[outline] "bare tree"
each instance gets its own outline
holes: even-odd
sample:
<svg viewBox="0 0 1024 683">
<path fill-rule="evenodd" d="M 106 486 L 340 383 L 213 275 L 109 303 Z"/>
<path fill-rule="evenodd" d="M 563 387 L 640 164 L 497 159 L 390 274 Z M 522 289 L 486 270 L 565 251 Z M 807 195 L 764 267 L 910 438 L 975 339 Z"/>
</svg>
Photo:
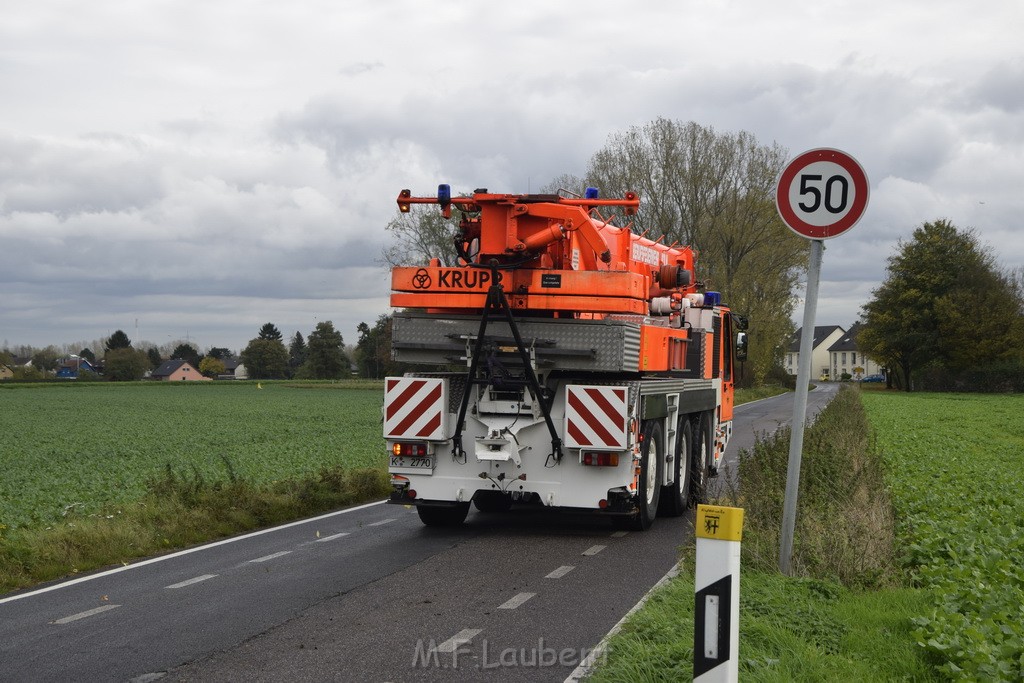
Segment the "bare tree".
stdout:
<svg viewBox="0 0 1024 683">
<path fill-rule="evenodd" d="M 592 157 L 587 174 L 588 183 L 601 188 L 606 195 L 635 191 L 641 196 L 641 207 L 633 222 L 636 232 L 646 232 L 649 238 L 691 245 L 698 254 L 698 276 L 709 289 L 719 290 L 734 309 L 751 316 L 750 364 L 757 380 L 763 379 L 774 363 L 780 362 L 784 344 L 792 328 L 790 318 L 796 301 L 794 292 L 806 262 L 807 243 L 785 228 L 774 207 L 774 187 L 788 155 L 778 144 L 760 145 L 751 133 L 718 133 L 711 127 L 659 118 L 643 126 L 610 136 L 607 144 Z"/>
<path fill-rule="evenodd" d="M 439 258 L 443 265 L 452 266 L 457 265 L 457 253 L 454 241 L 459 230 L 460 211 L 453 209 L 451 219 L 444 218 L 439 207 L 434 205 L 413 205 L 409 213 L 400 213 L 387 224 L 386 229 L 391 234 L 392 242 L 382 250 L 382 262 L 390 267 L 401 266 L 422 265 L 428 263 L 431 258 Z"/>
</svg>

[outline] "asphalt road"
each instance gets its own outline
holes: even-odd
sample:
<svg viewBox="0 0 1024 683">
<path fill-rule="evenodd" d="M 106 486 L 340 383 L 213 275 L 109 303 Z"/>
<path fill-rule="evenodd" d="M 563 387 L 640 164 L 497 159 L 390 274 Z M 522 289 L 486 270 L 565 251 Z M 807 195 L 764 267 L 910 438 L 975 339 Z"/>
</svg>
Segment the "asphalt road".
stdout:
<svg viewBox="0 0 1024 683">
<path fill-rule="evenodd" d="M 444 530 L 424 528 L 411 508 L 373 503 L 0 598 L 0 681 L 267 681 L 290 680 L 387 681 L 564 680 L 632 606 L 675 565 L 679 545 L 692 542 L 692 516 L 660 520 L 646 533 L 614 532 L 606 521 L 529 510 L 493 515 L 472 513 L 462 529 Z M 727 460 L 734 463 L 739 450 L 791 420 L 792 394 L 739 407 Z M 809 413 L 815 414 L 834 394 L 829 384 L 811 394 Z"/>
</svg>

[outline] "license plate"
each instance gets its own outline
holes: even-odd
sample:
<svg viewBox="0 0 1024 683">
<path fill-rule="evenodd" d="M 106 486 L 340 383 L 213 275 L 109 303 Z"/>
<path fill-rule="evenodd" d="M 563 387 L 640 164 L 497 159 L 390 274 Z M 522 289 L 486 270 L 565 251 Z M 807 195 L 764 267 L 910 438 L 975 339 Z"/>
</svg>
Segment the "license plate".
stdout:
<svg viewBox="0 0 1024 683">
<path fill-rule="evenodd" d="M 433 457 L 391 456 L 390 463 L 390 468 L 415 469 L 434 469 Z"/>
</svg>

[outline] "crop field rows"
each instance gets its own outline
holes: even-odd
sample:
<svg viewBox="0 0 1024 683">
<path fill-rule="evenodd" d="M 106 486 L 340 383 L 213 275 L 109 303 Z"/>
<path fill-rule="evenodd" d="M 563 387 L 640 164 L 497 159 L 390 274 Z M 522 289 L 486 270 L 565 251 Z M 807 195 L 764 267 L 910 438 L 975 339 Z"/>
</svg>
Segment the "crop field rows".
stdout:
<svg viewBox="0 0 1024 683">
<path fill-rule="evenodd" d="M 145 492 L 149 481 L 162 475 L 168 466 L 184 476 L 199 475 L 208 481 L 228 479 L 233 474 L 257 485 L 306 474 L 331 466 L 385 468 L 380 436 L 381 389 L 377 384 L 299 384 L 266 383 L 92 384 L 80 386 L 13 386 L 0 388 L 0 412 L 6 425 L 0 459 L 0 525 L 12 528 L 47 524 L 61 518 L 67 510 L 86 514 L 139 499 Z"/>
<path fill-rule="evenodd" d="M 953 678 L 971 680 L 1020 680 L 1024 673 L 1024 519 L 1024 401 L 1023 395 L 899 394 L 864 392 L 863 399 L 889 471 L 888 480 L 896 507 L 898 535 L 906 544 L 905 564 L 917 584 L 937 595 L 938 601 L 930 611 L 915 619 L 914 638 L 941 663 L 940 670 Z"/>
</svg>

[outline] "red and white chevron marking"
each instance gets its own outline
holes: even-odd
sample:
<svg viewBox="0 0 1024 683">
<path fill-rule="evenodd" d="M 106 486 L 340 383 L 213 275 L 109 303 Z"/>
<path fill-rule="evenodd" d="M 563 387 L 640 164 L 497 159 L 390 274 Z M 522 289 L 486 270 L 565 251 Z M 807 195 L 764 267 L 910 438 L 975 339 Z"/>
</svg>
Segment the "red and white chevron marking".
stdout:
<svg viewBox="0 0 1024 683">
<path fill-rule="evenodd" d="M 447 420 L 447 382 L 442 378 L 425 378 L 403 377 L 401 378 L 386 378 L 384 406 L 384 437 L 390 439 L 407 439 L 444 440 Z"/>
<path fill-rule="evenodd" d="M 627 405 L 628 390 L 624 387 L 594 386 L 579 386 L 569 385 L 567 389 L 565 442 L 568 447 L 592 447 L 625 449 L 627 445 L 628 412 Z"/>
</svg>

